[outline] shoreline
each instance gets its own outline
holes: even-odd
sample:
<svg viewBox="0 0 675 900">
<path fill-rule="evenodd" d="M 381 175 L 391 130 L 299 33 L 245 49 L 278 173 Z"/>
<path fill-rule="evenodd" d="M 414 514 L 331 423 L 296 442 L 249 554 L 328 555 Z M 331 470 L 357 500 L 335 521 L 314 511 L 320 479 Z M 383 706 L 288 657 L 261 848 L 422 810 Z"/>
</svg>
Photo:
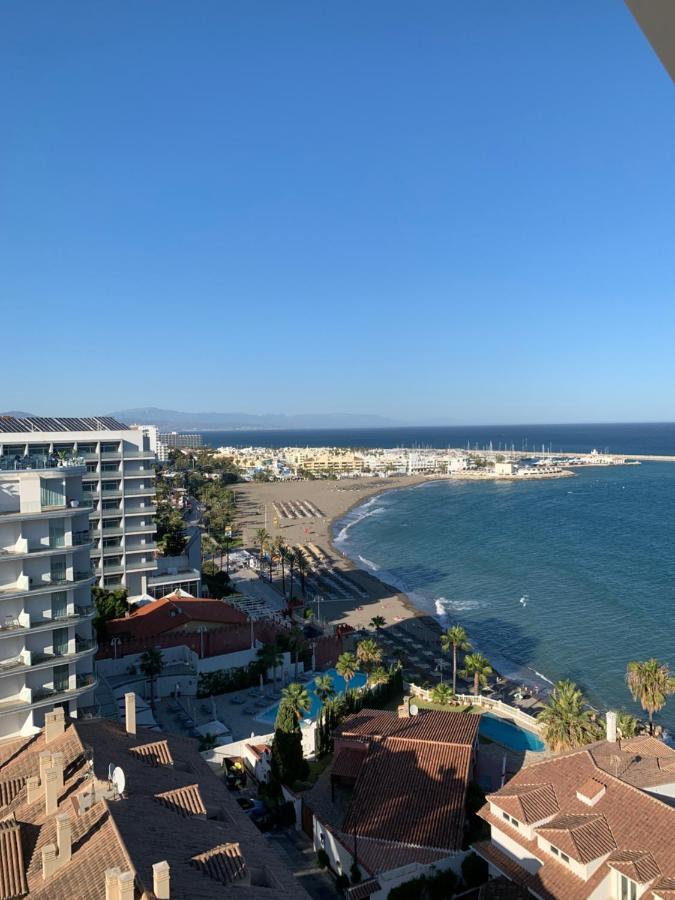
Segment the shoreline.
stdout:
<svg viewBox="0 0 675 900">
<path fill-rule="evenodd" d="M 413 596 L 366 567 L 342 550 L 336 540 L 339 524 L 358 508 L 384 494 L 442 481 L 453 481 L 453 477 L 433 475 L 391 477 L 376 484 L 364 485 L 360 480 L 251 483 L 236 486 L 235 490 L 246 499 L 245 507 L 238 517 L 251 538 L 256 528 L 264 525 L 260 507 L 272 505 L 275 500 L 287 501 L 301 498 L 310 500 L 324 514 L 288 522 L 284 519 L 270 525 L 270 516 L 264 515 L 272 538 L 280 534 L 290 545 L 309 544 L 327 552 L 333 571 L 345 574 L 363 596 L 343 600 L 322 598 L 319 604 L 311 606 L 319 617 L 335 625 L 346 624 L 356 631 L 369 630 L 369 622 L 376 614 L 386 620 L 382 635 L 390 634 L 396 642 L 401 635 L 404 641 L 412 639 L 421 649 L 411 653 L 411 668 L 427 672 L 429 677 L 439 659 L 445 661 L 444 681 L 450 676 L 451 659 L 441 651 L 439 638 L 445 628 L 435 615 L 417 604 Z M 539 696 L 544 696 L 552 688 L 549 680 L 517 663 L 486 654 L 493 668 L 498 689 L 511 692 L 523 686 Z M 243 514 L 251 516 L 251 506 L 256 506 L 256 514 L 242 523 Z M 468 683 L 460 678 L 458 688 Z"/>
</svg>

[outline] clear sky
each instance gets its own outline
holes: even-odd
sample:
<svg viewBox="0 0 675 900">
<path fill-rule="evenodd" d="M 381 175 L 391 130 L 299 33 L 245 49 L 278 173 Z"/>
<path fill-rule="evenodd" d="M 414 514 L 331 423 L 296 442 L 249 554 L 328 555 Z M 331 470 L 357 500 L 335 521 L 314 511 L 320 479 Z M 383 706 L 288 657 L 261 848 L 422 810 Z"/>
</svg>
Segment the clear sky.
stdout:
<svg viewBox="0 0 675 900">
<path fill-rule="evenodd" d="M 675 420 L 675 88 L 621 0 L 405 0 L 268 0 L 114 0 L 15 0 L 0 7 L 0 299 L 3 329 L 0 409 L 83 414 L 150 405 L 189 410 L 268 412 L 372 412 L 415 423 Z"/>
</svg>

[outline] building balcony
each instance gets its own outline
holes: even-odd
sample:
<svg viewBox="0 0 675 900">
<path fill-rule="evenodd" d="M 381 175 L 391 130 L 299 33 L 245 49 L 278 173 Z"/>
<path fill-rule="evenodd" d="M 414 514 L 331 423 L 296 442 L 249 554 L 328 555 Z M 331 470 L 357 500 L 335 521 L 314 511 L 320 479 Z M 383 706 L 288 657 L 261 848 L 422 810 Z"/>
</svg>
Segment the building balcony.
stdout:
<svg viewBox="0 0 675 900">
<path fill-rule="evenodd" d="M 145 525 L 139 525 L 127 523 L 126 532 L 127 535 L 135 535 L 140 534 L 155 533 L 157 529 L 156 522 L 152 522 Z"/>
<path fill-rule="evenodd" d="M 149 553 L 156 554 L 157 549 L 157 545 L 155 541 L 139 545 L 125 546 L 124 551 L 126 555 L 142 553 Z"/>
<path fill-rule="evenodd" d="M 8 615 L 0 618 L 0 638 L 11 637 L 24 632 L 38 633 L 47 631 L 84 621 L 91 620 L 96 613 L 96 608 L 92 605 L 83 606 L 75 604 L 72 612 L 51 618 L 46 618 L 22 612 L 17 616 Z"/>
<path fill-rule="evenodd" d="M 133 450 L 135 451 L 125 452 L 124 457 L 125 460 L 155 460 L 155 453 L 152 451 L 143 451 Z"/>
<path fill-rule="evenodd" d="M 73 579 L 63 578 L 52 578 L 48 580 L 31 582 L 26 576 L 21 576 L 20 583 L 0 589 L 0 600 L 14 599 L 36 594 L 58 590 L 74 589 L 91 583 L 93 577 L 90 572 L 75 572 Z"/>
<path fill-rule="evenodd" d="M 87 549 L 93 543 L 88 530 L 87 531 L 73 533 L 73 544 L 57 543 L 49 545 L 41 544 L 29 546 L 25 540 L 21 540 L 14 548 L 0 548 L 0 558 L 14 559 L 33 558 L 55 554 L 60 554 Z"/>
<path fill-rule="evenodd" d="M 126 517 L 138 515 L 138 516 L 145 515 L 152 515 L 156 514 L 157 510 L 157 505 L 146 505 L 145 507 L 135 508 L 131 508 L 127 507 L 125 510 L 125 515 Z"/>
<path fill-rule="evenodd" d="M 45 706 L 75 698 L 91 690 L 96 687 L 97 680 L 93 674 L 76 675 L 75 687 L 62 690 L 57 690 L 46 688 L 32 689 L 25 686 L 18 695 L 14 697 L 0 700 L 0 715 Z"/>
<path fill-rule="evenodd" d="M 79 660 L 88 656 L 93 656 L 99 647 L 94 640 L 85 640 L 81 639 L 76 641 L 76 647 L 73 652 L 58 654 L 38 652 L 23 650 L 21 654 L 11 659 L 7 659 L 0 662 L 0 677 L 12 675 L 22 671 L 47 669 L 52 666 Z"/>
<path fill-rule="evenodd" d="M 80 512 L 90 512 L 93 508 L 91 502 L 86 500 L 69 500 L 62 506 L 47 506 L 32 510 L 10 510 L 0 512 L 0 522 L 32 520 L 47 517 L 50 518 L 60 518 L 75 515 Z"/>
<path fill-rule="evenodd" d="M 139 497 L 150 496 L 154 497 L 156 492 L 154 486 L 150 486 L 143 488 L 132 488 L 131 490 L 127 490 L 124 494 L 125 498 L 134 498 Z"/>
<path fill-rule="evenodd" d="M 79 474 L 77 470 L 85 467 L 84 457 L 66 457 L 62 459 L 57 457 L 43 456 L 16 457 L 6 456 L 0 456 L 0 472 L 13 472 L 55 470 L 68 470 L 62 474 Z"/>
<path fill-rule="evenodd" d="M 132 469 L 125 469 L 123 476 L 126 479 L 142 478 L 151 479 L 156 479 L 156 474 L 154 468 Z"/>
<path fill-rule="evenodd" d="M 157 565 L 155 559 L 150 559 L 146 561 L 137 561 L 127 562 L 125 567 L 126 571 L 136 571 L 155 570 Z"/>
</svg>

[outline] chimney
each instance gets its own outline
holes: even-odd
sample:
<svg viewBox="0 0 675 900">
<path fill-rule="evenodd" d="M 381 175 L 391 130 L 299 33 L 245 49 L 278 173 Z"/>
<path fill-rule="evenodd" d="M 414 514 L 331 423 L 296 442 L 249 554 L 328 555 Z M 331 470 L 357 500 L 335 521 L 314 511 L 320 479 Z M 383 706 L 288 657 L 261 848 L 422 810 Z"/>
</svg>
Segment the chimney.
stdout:
<svg viewBox="0 0 675 900">
<path fill-rule="evenodd" d="M 42 792 L 41 790 L 40 779 L 38 775 L 28 777 L 26 782 L 27 788 L 27 800 L 29 804 L 35 802 L 40 797 Z"/>
<path fill-rule="evenodd" d="M 105 900 L 119 900 L 118 879 L 120 872 L 120 868 L 117 867 L 105 870 Z"/>
<path fill-rule="evenodd" d="M 119 874 L 117 879 L 118 885 L 118 896 L 119 900 L 134 900 L 134 875 L 130 870 Z"/>
<path fill-rule="evenodd" d="M 136 713 L 135 692 L 129 692 L 125 694 L 125 714 L 126 730 L 128 734 L 136 735 Z"/>
<path fill-rule="evenodd" d="M 50 768 L 45 771 L 44 789 L 45 787 L 45 811 L 47 816 L 54 815 L 58 807 L 58 775 L 56 769 Z"/>
<path fill-rule="evenodd" d="M 39 754 L 39 774 L 40 782 L 43 786 L 45 783 L 45 774 L 47 770 L 52 767 L 52 755 L 50 751 L 44 751 Z"/>
<path fill-rule="evenodd" d="M 615 743 L 617 739 L 617 714 L 613 711 L 608 711 L 606 714 L 606 740 L 609 742 Z"/>
<path fill-rule="evenodd" d="M 152 865 L 153 873 L 153 892 L 158 900 L 170 900 L 170 868 L 167 861 L 162 861 Z"/>
<path fill-rule="evenodd" d="M 56 707 L 53 711 L 46 714 L 44 731 L 46 744 L 50 743 L 64 733 L 65 727 L 65 715 L 63 707 Z"/>
<path fill-rule="evenodd" d="M 72 839 L 71 822 L 68 814 L 64 813 L 56 816 L 57 841 L 59 866 L 64 865 L 69 862 L 71 857 Z"/>
<path fill-rule="evenodd" d="M 42 849 L 42 872 L 44 881 L 50 878 L 58 869 L 57 852 L 56 845 L 52 844 L 47 844 Z"/>
<path fill-rule="evenodd" d="M 409 700 L 406 699 L 402 704 L 398 706 L 397 710 L 399 718 L 405 718 L 410 717 L 410 705 Z"/>
<path fill-rule="evenodd" d="M 52 754 L 51 768 L 55 769 L 57 776 L 57 781 L 59 794 L 63 791 L 64 785 L 64 755 L 62 751 L 53 752 Z"/>
</svg>

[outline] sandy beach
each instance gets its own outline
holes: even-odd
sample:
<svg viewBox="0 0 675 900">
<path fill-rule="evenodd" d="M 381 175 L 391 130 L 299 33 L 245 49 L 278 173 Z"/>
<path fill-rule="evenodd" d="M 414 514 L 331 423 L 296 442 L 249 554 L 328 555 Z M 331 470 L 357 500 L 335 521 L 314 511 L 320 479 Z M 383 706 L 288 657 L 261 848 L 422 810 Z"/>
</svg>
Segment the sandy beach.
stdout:
<svg viewBox="0 0 675 900">
<path fill-rule="evenodd" d="M 383 616 L 388 626 L 410 620 L 411 627 L 437 646 L 439 627 L 435 621 L 418 610 L 405 595 L 357 566 L 337 549 L 332 542 L 333 524 L 351 509 L 371 497 L 384 491 L 413 486 L 432 479 L 422 476 L 401 476 L 384 479 L 348 479 L 238 484 L 234 489 L 238 498 L 239 526 L 242 530 L 245 546 L 253 546 L 256 529 L 266 527 L 273 537 L 281 534 L 288 545 L 313 545 L 329 558 L 332 565 L 338 572 L 344 572 L 365 592 L 355 608 L 345 600 L 322 601 L 320 612 L 321 618 L 336 624 L 348 624 L 356 629 L 366 627 L 373 616 Z M 294 507 L 299 502 L 322 514 L 298 518 L 283 517 L 278 511 Z"/>
<path fill-rule="evenodd" d="M 313 480 L 263 483 L 251 482 L 234 486 L 239 510 L 238 520 L 245 546 L 254 547 L 256 530 L 264 526 L 273 538 L 280 534 L 289 546 L 304 546 L 319 556 L 325 567 L 346 577 L 354 589 L 340 599 L 323 597 L 320 604 L 313 604 L 313 610 L 320 619 L 335 624 L 347 624 L 356 630 L 367 629 L 373 616 L 380 616 L 386 621 L 380 636 L 389 655 L 404 651 L 404 670 L 418 683 L 428 680 L 432 674 L 438 679 L 438 663 L 443 664 L 446 680 L 450 673 L 450 662 L 447 654 L 441 652 L 439 638 L 443 628 L 434 617 L 418 609 L 408 596 L 352 562 L 333 543 L 334 524 L 354 507 L 380 493 L 438 480 L 439 476 L 397 476 L 384 479 Z M 498 691 L 511 694 L 519 690 L 518 685 L 500 677 L 495 670 Z M 458 690 L 470 692 L 472 686 L 458 677 Z M 274 584 L 281 590 L 281 579 L 277 571 Z"/>
</svg>

